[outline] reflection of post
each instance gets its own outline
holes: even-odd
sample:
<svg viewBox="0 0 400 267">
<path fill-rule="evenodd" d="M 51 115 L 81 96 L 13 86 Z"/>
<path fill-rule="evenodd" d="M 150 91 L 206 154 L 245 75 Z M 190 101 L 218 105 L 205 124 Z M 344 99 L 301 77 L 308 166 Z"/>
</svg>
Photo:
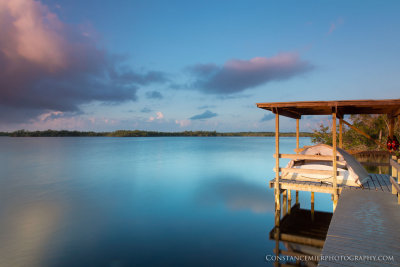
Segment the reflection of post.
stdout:
<svg viewBox="0 0 400 267">
<path fill-rule="evenodd" d="M 337 152 L 336 128 L 336 108 L 335 108 L 332 114 L 332 121 L 333 119 L 332 125 L 332 129 L 333 157 L 333 211 L 335 211 L 337 204 L 338 199 L 337 182 L 337 155 L 336 150 Z"/>
<path fill-rule="evenodd" d="M 288 214 L 292 213 L 291 212 L 291 190 L 287 190 L 288 194 Z"/>
<path fill-rule="evenodd" d="M 278 266 L 280 265 L 279 262 L 279 257 L 280 253 L 279 246 L 279 241 L 280 231 L 279 227 L 276 227 L 275 230 L 275 250 L 276 258 L 274 264 L 274 266 Z"/>
<path fill-rule="evenodd" d="M 311 220 L 314 221 L 314 192 L 311 192 Z"/>
<path fill-rule="evenodd" d="M 282 195 L 282 216 L 285 216 L 287 212 L 287 190 L 283 190 Z"/>
<path fill-rule="evenodd" d="M 280 203 L 280 191 L 279 180 L 280 176 L 279 163 L 279 117 L 278 110 L 276 110 L 275 121 L 275 137 L 276 149 L 275 154 L 277 155 L 276 158 L 276 168 L 275 173 L 276 171 L 275 180 L 275 204 L 276 208 L 275 213 L 276 214 L 275 219 L 275 224 L 278 228 L 279 227 L 280 215 L 280 208 L 281 210 Z"/>
</svg>

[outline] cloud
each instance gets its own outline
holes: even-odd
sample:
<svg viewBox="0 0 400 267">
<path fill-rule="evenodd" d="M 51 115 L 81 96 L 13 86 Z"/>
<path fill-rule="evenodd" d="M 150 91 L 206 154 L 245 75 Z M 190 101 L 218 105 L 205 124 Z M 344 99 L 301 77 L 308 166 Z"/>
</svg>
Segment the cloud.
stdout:
<svg viewBox="0 0 400 267">
<path fill-rule="evenodd" d="M 150 118 L 149 116 L 149 121 L 152 122 L 150 121 L 161 120 L 165 117 L 164 116 L 162 112 L 161 112 L 156 112 L 156 117 L 151 116 Z"/>
<path fill-rule="evenodd" d="M 199 106 L 198 109 L 205 109 L 214 108 L 217 106 L 213 105 L 202 105 L 204 106 Z"/>
<path fill-rule="evenodd" d="M 145 108 L 141 109 L 141 112 L 144 113 L 149 113 L 153 111 L 149 108 L 147 107 L 143 107 Z"/>
<path fill-rule="evenodd" d="M 218 116 L 217 115 L 217 114 L 212 112 L 208 110 L 207 109 L 204 113 L 196 115 L 191 117 L 190 120 L 201 120 L 208 119 L 214 117 Z"/>
<path fill-rule="evenodd" d="M 343 18 L 338 18 L 336 21 L 331 23 L 328 33 L 328 35 L 332 34 L 338 27 L 344 23 L 344 22 Z"/>
<path fill-rule="evenodd" d="M 260 122 L 270 121 L 271 120 L 275 118 L 275 115 L 271 113 L 267 113 L 269 114 L 265 114 L 261 119 Z"/>
<path fill-rule="evenodd" d="M 191 123 L 191 121 L 186 119 L 182 120 L 175 120 L 175 123 L 179 125 L 181 126 L 179 127 L 185 127 L 190 125 Z"/>
<path fill-rule="evenodd" d="M 146 92 L 146 97 L 149 99 L 162 99 L 163 97 L 163 96 L 160 92 L 156 91 L 149 91 L 151 92 Z"/>
<path fill-rule="evenodd" d="M 116 104 L 121 102 L 137 100 L 137 91 L 140 85 L 167 81 L 166 75 L 160 72 L 152 71 L 141 73 L 136 73 L 124 65 L 126 58 L 112 54 L 100 48 L 93 32 L 82 31 L 82 27 L 76 27 L 63 23 L 56 14 L 51 12 L 48 7 L 37 1 L 29 0 L 10 1 L 0 0 L 0 122 L 25 122 L 49 112 L 75 113 L 80 111 L 80 105 L 94 101 Z"/>
<path fill-rule="evenodd" d="M 298 54 L 294 53 L 282 53 L 270 58 L 262 57 L 256 57 L 249 60 L 242 60 L 234 59 L 226 62 L 222 67 L 215 64 L 199 64 L 189 67 L 189 71 L 193 74 L 195 79 L 191 87 L 207 94 L 217 94 L 222 95 L 238 93 L 250 88 L 265 84 L 271 81 L 282 80 L 288 79 L 311 70 L 315 68 L 308 62 L 300 59 Z"/>
</svg>

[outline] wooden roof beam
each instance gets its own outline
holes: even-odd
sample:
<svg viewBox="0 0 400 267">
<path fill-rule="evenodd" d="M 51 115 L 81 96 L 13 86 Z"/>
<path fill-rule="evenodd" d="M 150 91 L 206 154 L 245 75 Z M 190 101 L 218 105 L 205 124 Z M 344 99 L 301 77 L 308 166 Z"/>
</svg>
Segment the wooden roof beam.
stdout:
<svg viewBox="0 0 400 267">
<path fill-rule="evenodd" d="M 395 118 L 395 117 L 400 116 L 400 108 L 398 108 L 398 109 L 393 111 L 390 115 Z"/>
<path fill-rule="evenodd" d="M 344 119 L 344 115 L 343 111 L 339 108 L 336 108 L 336 112 L 337 118 L 342 119 Z"/>
<path fill-rule="evenodd" d="M 280 116 L 281 115 L 291 118 L 296 119 L 301 119 L 301 115 L 293 111 L 287 109 L 277 108 L 273 108 L 273 112 L 276 114 L 277 112 Z"/>
</svg>

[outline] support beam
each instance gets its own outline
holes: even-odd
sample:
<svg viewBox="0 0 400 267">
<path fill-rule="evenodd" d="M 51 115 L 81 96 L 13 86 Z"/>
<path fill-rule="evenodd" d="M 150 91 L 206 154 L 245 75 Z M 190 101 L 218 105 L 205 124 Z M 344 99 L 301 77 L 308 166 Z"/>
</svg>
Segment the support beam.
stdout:
<svg viewBox="0 0 400 267">
<path fill-rule="evenodd" d="M 300 119 L 301 117 L 301 115 L 295 112 L 285 109 L 280 108 L 278 112 L 278 109 L 276 108 L 273 112 L 276 114 L 282 115 L 293 119 Z"/>
<path fill-rule="evenodd" d="M 336 108 L 336 114 L 338 119 L 344 119 L 344 115 L 342 111 L 340 109 Z"/>
<path fill-rule="evenodd" d="M 290 173 L 299 173 L 312 174 L 327 175 L 331 175 L 333 171 L 329 170 L 325 170 L 309 169 L 291 168 L 280 168 L 279 171 Z M 343 171 L 339 172 L 336 172 L 336 175 L 340 175 L 343 174 Z M 275 171 L 276 171 L 275 167 L 274 170 Z"/>
<path fill-rule="evenodd" d="M 276 160 L 276 164 L 275 185 L 275 208 L 276 206 L 275 213 L 275 226 L 279 228 L 280 220 L 280 212 L 281 208 L 280 203 L 280 189 L 279 180 L 280 176 L 279 169 L 279 157 L 277 157 Z M 279 117 L 278 110 L 276 110 L 275 121 L 275 143 L 276 149 L 275 154 L 279 155 Z"/>
<path fill-rule="evenodd" d="M 392 184 L 392 194 L 397 195 L 398 199 L 398 204 L 400 204 L 400 186 L 397 182 L 393 177 L 390 177 L 390 181 Z"/>
<path fill-rule="evenodd" d="M 332 114 L 332 132 L 333 160 L 333 184 L 334 194 L 333 207 L 333 211 L 335 211 L 337 204 L 338 199 L 337 182 L 337 143 L 336 138 L 337 140 L 336 120 L 336 109 Z"/>
<path fill-rule="evenodd" d="M 400 116 L 400 108 L 396 109 L 398 110 L 392 111 L 394 112 L 390 115 L 393 117 L 395 117 Z"/>
<path fill-rule="evenodd" d="M 387 149 L 385 145 L 376 140 L 364 132 L 360 130 L 346 121 L 344 120 L 343 119 L 343 123 L 350 127 L 350 128 L 354 130 L 360 134 L 373 141 L 378 145 L 382 147 L 385 151 Z"/>
<path fill-rule="evenodd" d="M 296 190 L 296 205 L 299 204 L 299 192 L 300 191 Z"/>
<path fill-rule="evenodd" d="M 298 160 L 319 160 L 330 161 L 332 160 L 332 156 L 324 155 L 307 155 L 289 154 L 278 154 L 279 158 L 291 159 Z M 337 159 L 338 161 L 342 161 L 344 164 L 344 158 L 340 156 L 338 156 Z M 275 158 L 278 156 L 274 154 L 273 157 Z"/>
<path fill-rule="evenodd" d="M 298 152 L 296 152 L 298 155 L 299 151 L 298 153 L 299 149 L 299 119 L 296 119 L 296 151 Z"/>
<path fill-rule="evenodd" d="M 291 212 L 291 201 L 292 199 L 291 194 L 291 190 L 287 190 L 288 194 L 288 212 L 289 216 Z"/>
<path fill-rule="evenodd" d="M 284 217 L 287 213 L 287 190 L 284 190 L 282 194 L 282 217 Z"/>
<path fill-rule="evenodd" d="M 341 117 L 339 120 L 339 148 L 343 149 L 343 120 Z"/>
</svg>

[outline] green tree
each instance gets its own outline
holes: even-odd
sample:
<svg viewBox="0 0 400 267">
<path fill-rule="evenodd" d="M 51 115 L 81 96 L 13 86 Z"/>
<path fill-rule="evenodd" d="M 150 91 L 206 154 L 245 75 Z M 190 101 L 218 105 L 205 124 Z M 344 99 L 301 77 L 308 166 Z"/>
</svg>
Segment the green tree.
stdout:
<svg viewBox="0 0 400 267">
<path fill-rule="evenodd" d="M 370 136 L 375 140 L 385 145 L 389 132 L 389 121 L 386 115 L 351 115 L 349 119 L 351 124 Z M 343 126 L 343 146 L 345 149 L 362 150 L 385 150 L 383 148 L 370 139 L 360 134 L 354 130 L 344 125 Z M 318 129 L 313 130 L 312 143 L 322 143 L 332 145 L 332 139 L 331 126 L 327 126 L 323 124 L 320 124 Z M 400 130 L 397 118 L 395 121 L 395 134 L 399 140 Z M 339 137 L 337 134 L 337 143 Z M 337 132 L 339 127 L 337 126 Z"/>
</svg>

